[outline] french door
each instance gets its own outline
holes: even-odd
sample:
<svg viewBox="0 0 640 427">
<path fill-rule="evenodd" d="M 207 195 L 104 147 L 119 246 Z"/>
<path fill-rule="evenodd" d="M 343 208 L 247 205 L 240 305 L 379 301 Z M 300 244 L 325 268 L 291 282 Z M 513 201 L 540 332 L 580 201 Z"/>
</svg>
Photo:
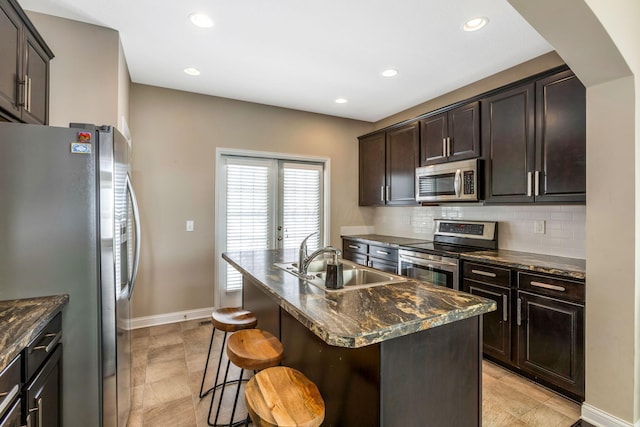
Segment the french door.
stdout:
<svg viewBox="0 0 640 427">
<path fill-rule="evenodd" d="M 224 170 L 219 176 L 219 222 L 217 230 L 224 235 L 217 237 L 222 252 L 297 248 L 305 237 L 312 233 L 317 233 L 308 240 L 309 251 L 324 245 L 323 233 L 324 163 L 264 158 L 223 155 L 221 165 Z M 223 260 L 219 263 L 218 274 L 220 305 L 234 304 L 239 305 L 236 291 L 242 288 L 242 276 Z"/>
</svg>

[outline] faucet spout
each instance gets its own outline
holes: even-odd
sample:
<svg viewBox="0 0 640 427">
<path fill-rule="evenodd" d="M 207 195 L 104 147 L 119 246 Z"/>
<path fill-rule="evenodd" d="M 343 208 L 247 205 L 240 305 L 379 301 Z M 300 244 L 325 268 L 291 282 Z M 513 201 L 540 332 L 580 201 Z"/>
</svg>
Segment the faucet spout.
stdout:
<svg viewBox="0 0 640 427">
<path fill-rule="evenodd" d="M 330 246 L 325 247 L 317 250 L 310 255 L 307 254 L 307 240 L 316 233 L 314 232 L 305 238 L 302 242 L 299 249 L 298 272 L 301 276 L 306 276 L 309 265 L 313 259 L 320 255 L 324 253 L 332 253 L 334 257 L 334 261 L 337 261 L 337 257 L 341 255 L 341 250 L 337 248 Z"/>
</svg>

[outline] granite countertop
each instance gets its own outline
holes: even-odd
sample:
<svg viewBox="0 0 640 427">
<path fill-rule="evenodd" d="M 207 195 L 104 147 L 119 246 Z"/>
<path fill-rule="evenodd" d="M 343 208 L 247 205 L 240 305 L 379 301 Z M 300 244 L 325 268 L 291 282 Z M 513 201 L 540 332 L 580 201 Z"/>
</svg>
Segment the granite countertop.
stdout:
<svg viewBox="0 0 640 427">
<path fill-rule="evenodd" d="M 417 239 L 401 237 L 384 235 L 372 234 L 366 234 L 364 235 L 344 235 L 340 237 L 345 238 L 363 240 L 375 244 L 381 244 L 389 246 L 397 247 L 403 245 L 408 245 L 426 242 L 426 239 Z"/>
<path fill-rule="evenodd" d="M 69 295 L 52 296 L 0 301 L 0 372 L 38 335 L 53 318 L 69 301 Z"/>
<path fill-rule="evenodd" d="M 556 256 L 515 251 L 505 250 L 493 250 L 491 251 L 481 251 L 461 254 L 462 259 L 483 263 L 487 263 L 536 272 L 556 275 L 576 279 L 585 280 L 586 260 L 582 259 L 560 257 Z"/>
<path fill-rule="evenodd" d="M 261 284 L 263 288 L 281 307 L 329 345 L 351 348 L 361 347 L 483 314 L 497 309 L 494 301 L 428 283 L 409 280 L 398 283 L 338 292 L 331 292 L 316 287 L 273 265 L 274 263 L 291 262 L 298 258 L 295 250 L 272 250 L 225 253 L 222 257 L 243 274 L 249 276 Z"/>
</svg>

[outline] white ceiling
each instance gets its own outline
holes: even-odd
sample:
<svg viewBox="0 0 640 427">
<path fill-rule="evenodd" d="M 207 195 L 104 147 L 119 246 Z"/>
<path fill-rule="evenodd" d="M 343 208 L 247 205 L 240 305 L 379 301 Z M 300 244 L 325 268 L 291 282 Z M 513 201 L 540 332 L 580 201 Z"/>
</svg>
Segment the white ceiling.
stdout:
<svg viewBox="0 0 640 427">
<path fill-rule="evenodd" d="M 25 9 L 109 27 L 119 31 L 133 82 L 368 121 L 378 120 L 552 50 L 551 46 L 504 0 L 276 0 L 181 0 L 177 1 L 137 0 L 18 0 Z M 209 29 L 196 28 L 190 23 L 189 14 L 200 11 L 211 16 L 216 25 Z M 477 16 L 489 17 L 490 23 L 478 32 L 464 32 L 461 27 L 467 19 Z M 399 69 L 399 76 L 389 79 L 379 73 L 390 67 Z M 199 77 L 188 76 L 182 70 L 187 67 L 194 67 L 202 71 Z M 347 99 L 347 104 L 337 104 L 333 101 L 341 96 Z"/>
</svg>

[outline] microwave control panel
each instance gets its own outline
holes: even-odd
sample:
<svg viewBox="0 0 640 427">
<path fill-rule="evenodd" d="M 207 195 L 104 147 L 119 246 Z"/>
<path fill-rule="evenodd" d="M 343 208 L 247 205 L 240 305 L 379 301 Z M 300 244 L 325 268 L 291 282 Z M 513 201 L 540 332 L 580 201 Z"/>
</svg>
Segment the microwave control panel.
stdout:
<svg viewBox="0 0 640 427">
<path fill-rule="evenodd" d="M 467 171 L 463 171 L 463 194 L 474 194 L 475 192 L 475 182 L 474 171 L 469 170 Z"/>
</svg>

